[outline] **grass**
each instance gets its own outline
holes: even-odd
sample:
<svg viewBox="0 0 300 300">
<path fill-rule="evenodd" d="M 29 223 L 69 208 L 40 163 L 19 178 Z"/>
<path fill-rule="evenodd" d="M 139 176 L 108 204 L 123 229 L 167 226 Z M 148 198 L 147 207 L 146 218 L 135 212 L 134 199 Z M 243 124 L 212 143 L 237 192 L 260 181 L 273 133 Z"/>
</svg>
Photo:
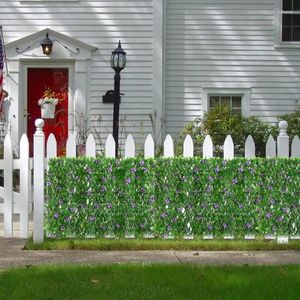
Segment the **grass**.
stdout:
<svg viewBox="0 0 300 300">
<path fill-rule="evenodd" d="M 288 244 L 277 244 L 277 241 L 260 239 L 254 240 L 205 240 L 201 239 L 197 240 L 182 240 L 142 239 L 56 239 L 46 238 L 44 242 L 40 244 L 33 243 L 32 239 L 27 240 L 24 249 L 31 250 L 65 250 L 69 249 L 84 250 L 171 250 L 202 250 L 206 251 L 229 250 L 246 250 L 250 251 L 261 250 L 300 250 L 300 240 L 290 240 Z"/>
<path fill-rule="evenodd" d="M 299 299 L 300 291 L 300 266 L 221 266 L 165 265 L 150 265 L 117 264 L 113 265 L 91 266 L 48 266 L 14 269 L 0 273 L 0 299 L 11 300 L 41 299 L 45 300 L 56 299 L 103 299 L 107 300 L 114 299 L 138 300 L 181 299 L 188 300 L 199 299 Z"/>
</svg>

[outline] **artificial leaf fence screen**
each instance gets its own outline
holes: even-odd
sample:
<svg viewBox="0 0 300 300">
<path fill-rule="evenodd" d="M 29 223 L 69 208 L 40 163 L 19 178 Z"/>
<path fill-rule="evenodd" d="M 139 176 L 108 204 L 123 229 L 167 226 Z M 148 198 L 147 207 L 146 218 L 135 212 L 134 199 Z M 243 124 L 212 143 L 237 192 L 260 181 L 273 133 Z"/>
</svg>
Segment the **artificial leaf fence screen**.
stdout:
<svg viewBox="0 0 300 300">
<path fill-rule="evenodd" d="M 300 158 L 252 159 L 239 159 L 225 160 L 218 158 L 209 159 L 193 158 L 163 158 L 153 159 L 131 158 L 127 159 L 83 158 L 59 158 L 50 160 L 46 191 L 47 211 L 46 224 L 48 233 L 52 236 L 58 237 L 79 236 L 123 236 L 127 234 L 138 236 L 151 235 L 159 237 L 175 236 L 173 237 L 212 235 L 218 237 L 232 234 L 236 237 L 248 235 L 264 236 L 269 234 L 274 235 L 300 235 Z"/>
</svg>

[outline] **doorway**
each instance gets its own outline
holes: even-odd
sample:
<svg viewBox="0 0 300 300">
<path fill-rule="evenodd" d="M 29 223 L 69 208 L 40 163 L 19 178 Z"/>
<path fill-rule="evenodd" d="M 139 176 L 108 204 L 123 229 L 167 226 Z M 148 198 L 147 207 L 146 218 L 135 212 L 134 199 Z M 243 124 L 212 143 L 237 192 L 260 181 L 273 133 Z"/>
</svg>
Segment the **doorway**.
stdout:
<svg viewBox="0 0 300 300">
<path fill-rule="evenodd" d="M 57 155 L 64 155 L 65 153 L 66 143 L 68 135 L 68 108 L 69 72 L 68 68 L 27 68 L 27 133 L 30 145 L 30 155 L 33 156 L 33 135 L 36 129 L 34 124 L 36 119 L 41 117 L 41 107 L 38 102 L 47 92 L 52 94 L 54 97 L 59 99 L 57 106 L 56 104 L 54 118 L 44 118 L 45 124 L 43 130 L 44 130 L 46 142 L 50 133 L 53 133 L 57 142 Z"/>
</svg>

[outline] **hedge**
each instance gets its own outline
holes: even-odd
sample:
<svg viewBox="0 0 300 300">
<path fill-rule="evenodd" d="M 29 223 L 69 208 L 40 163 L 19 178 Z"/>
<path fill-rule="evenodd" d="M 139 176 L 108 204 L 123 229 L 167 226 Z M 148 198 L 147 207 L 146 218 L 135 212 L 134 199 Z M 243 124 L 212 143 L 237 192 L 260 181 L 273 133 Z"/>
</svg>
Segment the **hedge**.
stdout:
<svg viewBox="0 0 300 300">
<path fill-rule="evenodd" d="M 242 159 L 225 160 L 224 159 L 178 158 L 145 159 L 137 158 L 129 159 L 89 158 L 59 158 L 51 160 L 47 178 L 46 199 L 47 215 L 47 230 L 52 236 L 59 237 L 75 236 L 79 237 L 112 235 L 121 237 L 127 234 L 138 236 L 149 234 L 160 237 L 192 235 L 196 236 L 211 235 L 218 237 L 226 235 L 242 236 L 251 234 L 256 236 L 273 235 L 300 235 L 300 159 L 267 159 L 259 158 L 250 160 Z"/>
</svg>

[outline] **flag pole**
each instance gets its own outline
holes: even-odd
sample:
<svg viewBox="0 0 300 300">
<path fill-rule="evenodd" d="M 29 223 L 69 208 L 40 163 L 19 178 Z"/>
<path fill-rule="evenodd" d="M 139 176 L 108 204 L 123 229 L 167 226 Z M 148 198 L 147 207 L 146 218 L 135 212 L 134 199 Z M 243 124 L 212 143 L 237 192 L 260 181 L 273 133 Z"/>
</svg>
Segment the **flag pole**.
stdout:
<svg viewBox="0 0 300 300">
<path fill-rule="evenodd" d="M 2 25 L 0 25 L 0 35 L 3 46 L 3 53 L 5 61 L 5 64 L 7 76 L 9 75 L 8 65 L 7 60 L 5 48 L 4 38 Z"/>
</svg>

